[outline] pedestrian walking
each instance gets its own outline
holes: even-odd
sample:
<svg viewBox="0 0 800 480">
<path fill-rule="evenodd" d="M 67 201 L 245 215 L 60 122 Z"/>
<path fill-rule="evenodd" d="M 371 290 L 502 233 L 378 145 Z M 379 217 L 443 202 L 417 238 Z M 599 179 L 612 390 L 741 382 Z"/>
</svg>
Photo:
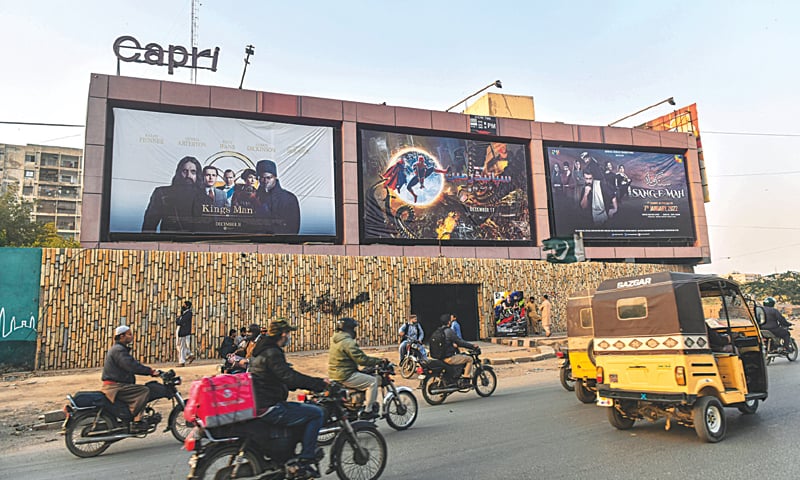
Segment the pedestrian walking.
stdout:
<svg viewBox="0 0 800 480">
<path fill-rule="evenodd" d="M 185 366 L 187 362 L 191 364 L 195 357 L 192 353 L 190 345 L 192 332 L 192 323 L 193 319 L 192 302 L 189 300 L 185 300 L 181 308 L 181 314 L 176 321 L 177 325 L 176 332 L 176 344 L 179 356 L 179 361 L 177 366 L 181 367 Z"/>
<path fill-rule="evenodd" d="M 541 317 L 542 327 L 544 330 L 546 338 L 551 336 L 551 325 L 552 309 L 552 305 L 547 294 L 543 294 L 543 300 L 541 306 Z"/>
</svg>

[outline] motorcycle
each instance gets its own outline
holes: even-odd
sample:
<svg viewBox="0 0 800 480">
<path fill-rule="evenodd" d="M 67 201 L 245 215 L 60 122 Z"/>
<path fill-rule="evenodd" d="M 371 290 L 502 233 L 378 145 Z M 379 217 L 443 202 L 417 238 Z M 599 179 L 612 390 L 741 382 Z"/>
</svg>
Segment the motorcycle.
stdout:
<svg viewBox="0 0 800 480">
<path fill-rule="evenodd" d="M 247 367 L 242 367 L 238 362 L 245 358 L 232 353 L 227 355 L 222 365 L 220 365 L 220 373 L 225 374 L 233 374 L 242 373 L 247 371 Z"/>
<path fill-rule="evenodd" d="M 440 360 L 430 359 L 419 366 L 420 387 L 424 400 L 431 405 L 439 405 L 451 394 L 457 392 L 467 393 L 473 388 L 480 397 L 488 397 L 495 391 L 497 384 L 497 377 L 492 367 L 481 361 L 480 356 L 480 348 L 468 351 L 473 367 L 472 377 L 466 383 L 460 378 L 463 373 L 464 366 L 452 367 Z M 451 370 L 456 370 L 451 374 L 447 373 Z"/>
<path fill-rule="evenodd" d="M 555 354 L 561 361 L 559 375 L 560 382 L 564 389 L 571 392 L 575 390 L 575 383 L 576 381 L 572 374 L 572 368 L 570 362 L 568 350 L 558 346 Z"/>
<path fill-rule="evenodd" d="M 765 341 L 765 347 L 766 363 L 769 364 L 777 357 L 785 357 L 788 361 L 793 362 L 797 360 L 798 356 L 798 347 L 794 338 L 791 338 L 791 348 L 790 350 L 786 348 L 781 339 L 768 330 L 765 329 L 760 331 Z M 791 331 L 792 327 L 786 328 Z"/>
<path fill-rule="evenodd" d="M 146 405 L 143 410 L 142 420 L 147 426 L 146 430 L 138 431 L 131 431 L 129 425 L 132 417 L 127 403 L 119 401 L 111 403 L 102 391 L 86 391 L 66 396 L 69 402 L 64 408 L 66 415 L 63 426 L 66 446 L 71 453 L 82 458 L 94 457 L 101 454 L 112 444 L 126 438 L 137 437 L 142 438 L 156 431 L 158 425 L 162 419 L 162 415 L 153 408 L 155 403 L 162 398 L 170 399 L 173 406 L 168 418 L 167 426 L 164 432 L 170 431 L 176 440 L 182 443 L 194 425 L 185 420 L 183 414 L 185 402 L 176 387 L 181 384 L 181 377 L 177 376 L 173 370 L 159 373 L 162 383 L 151 381 L 145 384 L 150 390 Z"/>
<path fill-rule="evenodd" d="M 265 423 L 255 419 L 250 421 L 237 423 L 214 428 L 205 428 L 201 425 L 196 426 L 184 443 L 186 450 L 194 453 L 189 461 L 190 471 L 187 480 L 203 479 L 207 476 L 216 480 L 239 479 L 244 478 L 266 480 L 298 480 L 306 478 L 294 453 L 302 439 L 303 427 L 289 428 Z M 373 423 L 365 421 L 350 422 L 346 412 L 347 390 L 334 382 L 323 393 L 313 396 L 311 402 L 323 408 L 326 417 L 325 424 L 335 423 L 337 430 L 330 452 L 330 463 L 325 475 L 335 472 L 341 480 L 359 479 L 372 480 L 379 478 L 385 467 L 387 459 L 387 448 L 385 440 Z M 318 467 L 324 456 L 323 449 L 318 447 L 314 464 Z"/>
<path fill-rule="evenodd" d="M 400 372 L 401 376 L 406 379 L 410 379 L 417 370 L 418 365 L 426 358 L 422 344 L 418 342 L 410 342 L 407 347 L 406 352 L 399 364 Z"/>
<path fill-rule="evenodd" d="M 394 365 L 390 363 L 363 369 L 363 373 L 380 376 L 380 393 L 383 399 L 381 410 L 378 418 L 385 419 L 390 427 L 399 431 L 405 430 L 411 427 L 416 421 L 418 412 L 418 403 L 411 388 L 403 386 L 397 387 L 391 376 L 395 374 Z M 343 404 L 344 411 L 349 421 L 353 422 L 358 420 L 363 412 L 367 392 L 348 390 L 346 398 Z M 340 429 L 336 412 L 329 412 L 326 422 L 320 432 L 318 439 L 319 445 L 330 445 Z M 311 403 L 318 403 L 314 393 L 309 393 L 304 396 L 302 394 L 298 396 L 299 400 Z"/>
</svg>

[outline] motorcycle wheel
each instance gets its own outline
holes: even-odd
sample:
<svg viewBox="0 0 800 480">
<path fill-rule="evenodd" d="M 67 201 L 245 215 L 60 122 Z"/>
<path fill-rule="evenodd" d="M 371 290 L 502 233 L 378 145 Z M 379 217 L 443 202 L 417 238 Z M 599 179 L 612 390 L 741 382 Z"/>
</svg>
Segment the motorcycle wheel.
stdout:
<svg viewBox="0 0 800 480">
<path fill-rule="evenodd" d="M 422 388 L 422 395 L 426 402 L 431 405 L 438 405 L 444 402 L 448 395 L 447 393 L 435 394 L 431 393 L 431 389 L 441 388 L 445 388 L 446 384 L 441 377 L 433 377 L 429 376 L 425 378 Z"/>
<path fill-rule="evenodd" d="M 786 357 L 788 361 L 793 362 L 797 360 L 798 356 L 798 349 L 797 344 L 794 338 L 792 338 L 791 341 L 791 345 L 793 349 L 791 353 L 788 353 Z"/>
<path fill-rule="evenodd" d="M 497 379 L 495 371 L 483 368 L 479 368 L 473 376 L 473 384 L 478 395 L 482 397 L 488 397 L 493 394 L 497 386 Z"/>
<path fill-rule="evenodd" d="M 194 478 L 199 479 L 204 479 L 208 473 L 208 479 L 219 480 L 228 480 L 232 478 L 237 478 L 254 476 L 262 473 L 262 468 L 257 454 L 249 449 L 245 450 L 240 464 L 238 462 L 238 469 L 236 473 L 236 477 L 233 477 L 234 461 L 238 455 L 240 450 L 240 445 L 227 445 L 213 446 L 208 449 L 203 457 L 199 459 L 194 471 Z"/>
<path fill-rule="evenodd" d="M 384 438 L 374 425 L 368 424 L 353 425 L 355 439 L 346 434 L 339 435 L 331 450 L 331 457 L 336 459 L 336 468 L 337 476 L 342 480 L 374 480 L 380 477 L 385 467 L 387 459 L 387 446 Z"/>
<path fill-rule="evenodd" d="M 572 372 L 571 365 L 567 367 L 561 367 L 559 376 L 561 384 L 566 390 L 571 392 L 575 390 L 575 380 L 572 376 Z"/>
<path fill-rule="evenodd" d="M 95 418 L 95 414 L 85 414 L 71 420 L 65 430 L 65 441 L 67 449 L 74 455 L 81 458 L 88 458 L 97 456 L 104 452 L 112 443 L 103 441 L 83 444 L 76 444 L 75 441 L 84 437 L 88 432 L 110 430 L 113 426 L 113 421 L 103 413 L 98 419 L 95 427 L 93 428 Z"/>
<path fill-rule="evenodd" d="M 400 391 L 389 399 L 385 407 L 386 411 L 386 420 L 390 427 L 398 431 L 407 429 L 413 425 L 417 417 L 418 409 L 418 404 L 416 398 L 411 392 L 405 391 Z"/>
<path fill-rule="evenodd" d="M 400 373 L 403 378 L 408 379 L 412 377 L 416 370 L 416 363 L 411 356 L 405 356 L 400 363 Z"/>
<path fill-rule="evenodd" d="M 595 402 L 596 398 L 596 392 L 592 390 L 584 385 L 583 381 L 575 381 L 575 392 L 577 399 L 581 402 L 585 404 L 590 404 Z"/>
<path fill-rule="evenodd" d="M 168 426 L 174 438 L 182 444 L 195 425 L 194 423 L 186 420 L 183 415 L 184 408 L 180 404 L 176 404 L 169 416 L 168 421 Z"/>
</svg>

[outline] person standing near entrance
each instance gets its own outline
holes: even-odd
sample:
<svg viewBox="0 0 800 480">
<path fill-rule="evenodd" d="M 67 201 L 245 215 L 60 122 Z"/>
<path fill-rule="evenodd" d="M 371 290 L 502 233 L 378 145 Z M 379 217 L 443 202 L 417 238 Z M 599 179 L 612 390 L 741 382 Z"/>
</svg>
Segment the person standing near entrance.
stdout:
<svg viewBox="0 0 800 480">
<path fill-rule="evenodd" d="M 455 313 L 451 313 L 450 316 L 450 327 L 455 333 L 458 338 L 463 340 L 461 325 L 460 324 Z"/>
<path fill-rule="evenodd" d="M 525 305 L 526 315 L 528 319 L 530 327 L 530 333 L 536 335 L 541 334 L 539 323 L 540 317 L 537 311 L 538 310 L 533 296 L 530 296 L 528 300 Z"/>
<path fill-rule="evenodd" d="M 179 361 L 178 366 L 183 367 L 188 362 L 190 365 L 195 358 L 191 351 L 190 345 L 192 330 L 192 322 L 193 318 L 192 303 L 190 300 L 185 300 L 181 309 L 181 315 L 176 319 L 177 326 L 176 333 L 177 341 L 176 343 L 179 355 Z"/>
<path fill-rule="evenodd" d="M 542 327 L 544 330 L 546 338 L 551 336 L 551 327 L 552 305 L 547 294 L 543 294 L 543 300 L 541 306 L 541 315 Z"/>
</svg>

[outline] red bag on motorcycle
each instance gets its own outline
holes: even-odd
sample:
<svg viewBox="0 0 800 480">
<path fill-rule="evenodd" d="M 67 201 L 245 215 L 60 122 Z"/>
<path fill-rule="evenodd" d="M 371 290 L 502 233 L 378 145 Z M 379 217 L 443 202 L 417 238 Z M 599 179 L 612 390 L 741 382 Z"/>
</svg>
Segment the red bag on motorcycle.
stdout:
<svg viewBox="0 0 800 480">
<path fill-rule="evenodd" d="M 185 419 L 189 422 L 199 422 L 206 427 L 215 427 L 248 420 L 256 418 L 256 406 L 252 380 L 250 372 L 245 373 L 216 375 L 212 377 L 205 377 L 192 383 L 184 412 Z"/>
</svg>

